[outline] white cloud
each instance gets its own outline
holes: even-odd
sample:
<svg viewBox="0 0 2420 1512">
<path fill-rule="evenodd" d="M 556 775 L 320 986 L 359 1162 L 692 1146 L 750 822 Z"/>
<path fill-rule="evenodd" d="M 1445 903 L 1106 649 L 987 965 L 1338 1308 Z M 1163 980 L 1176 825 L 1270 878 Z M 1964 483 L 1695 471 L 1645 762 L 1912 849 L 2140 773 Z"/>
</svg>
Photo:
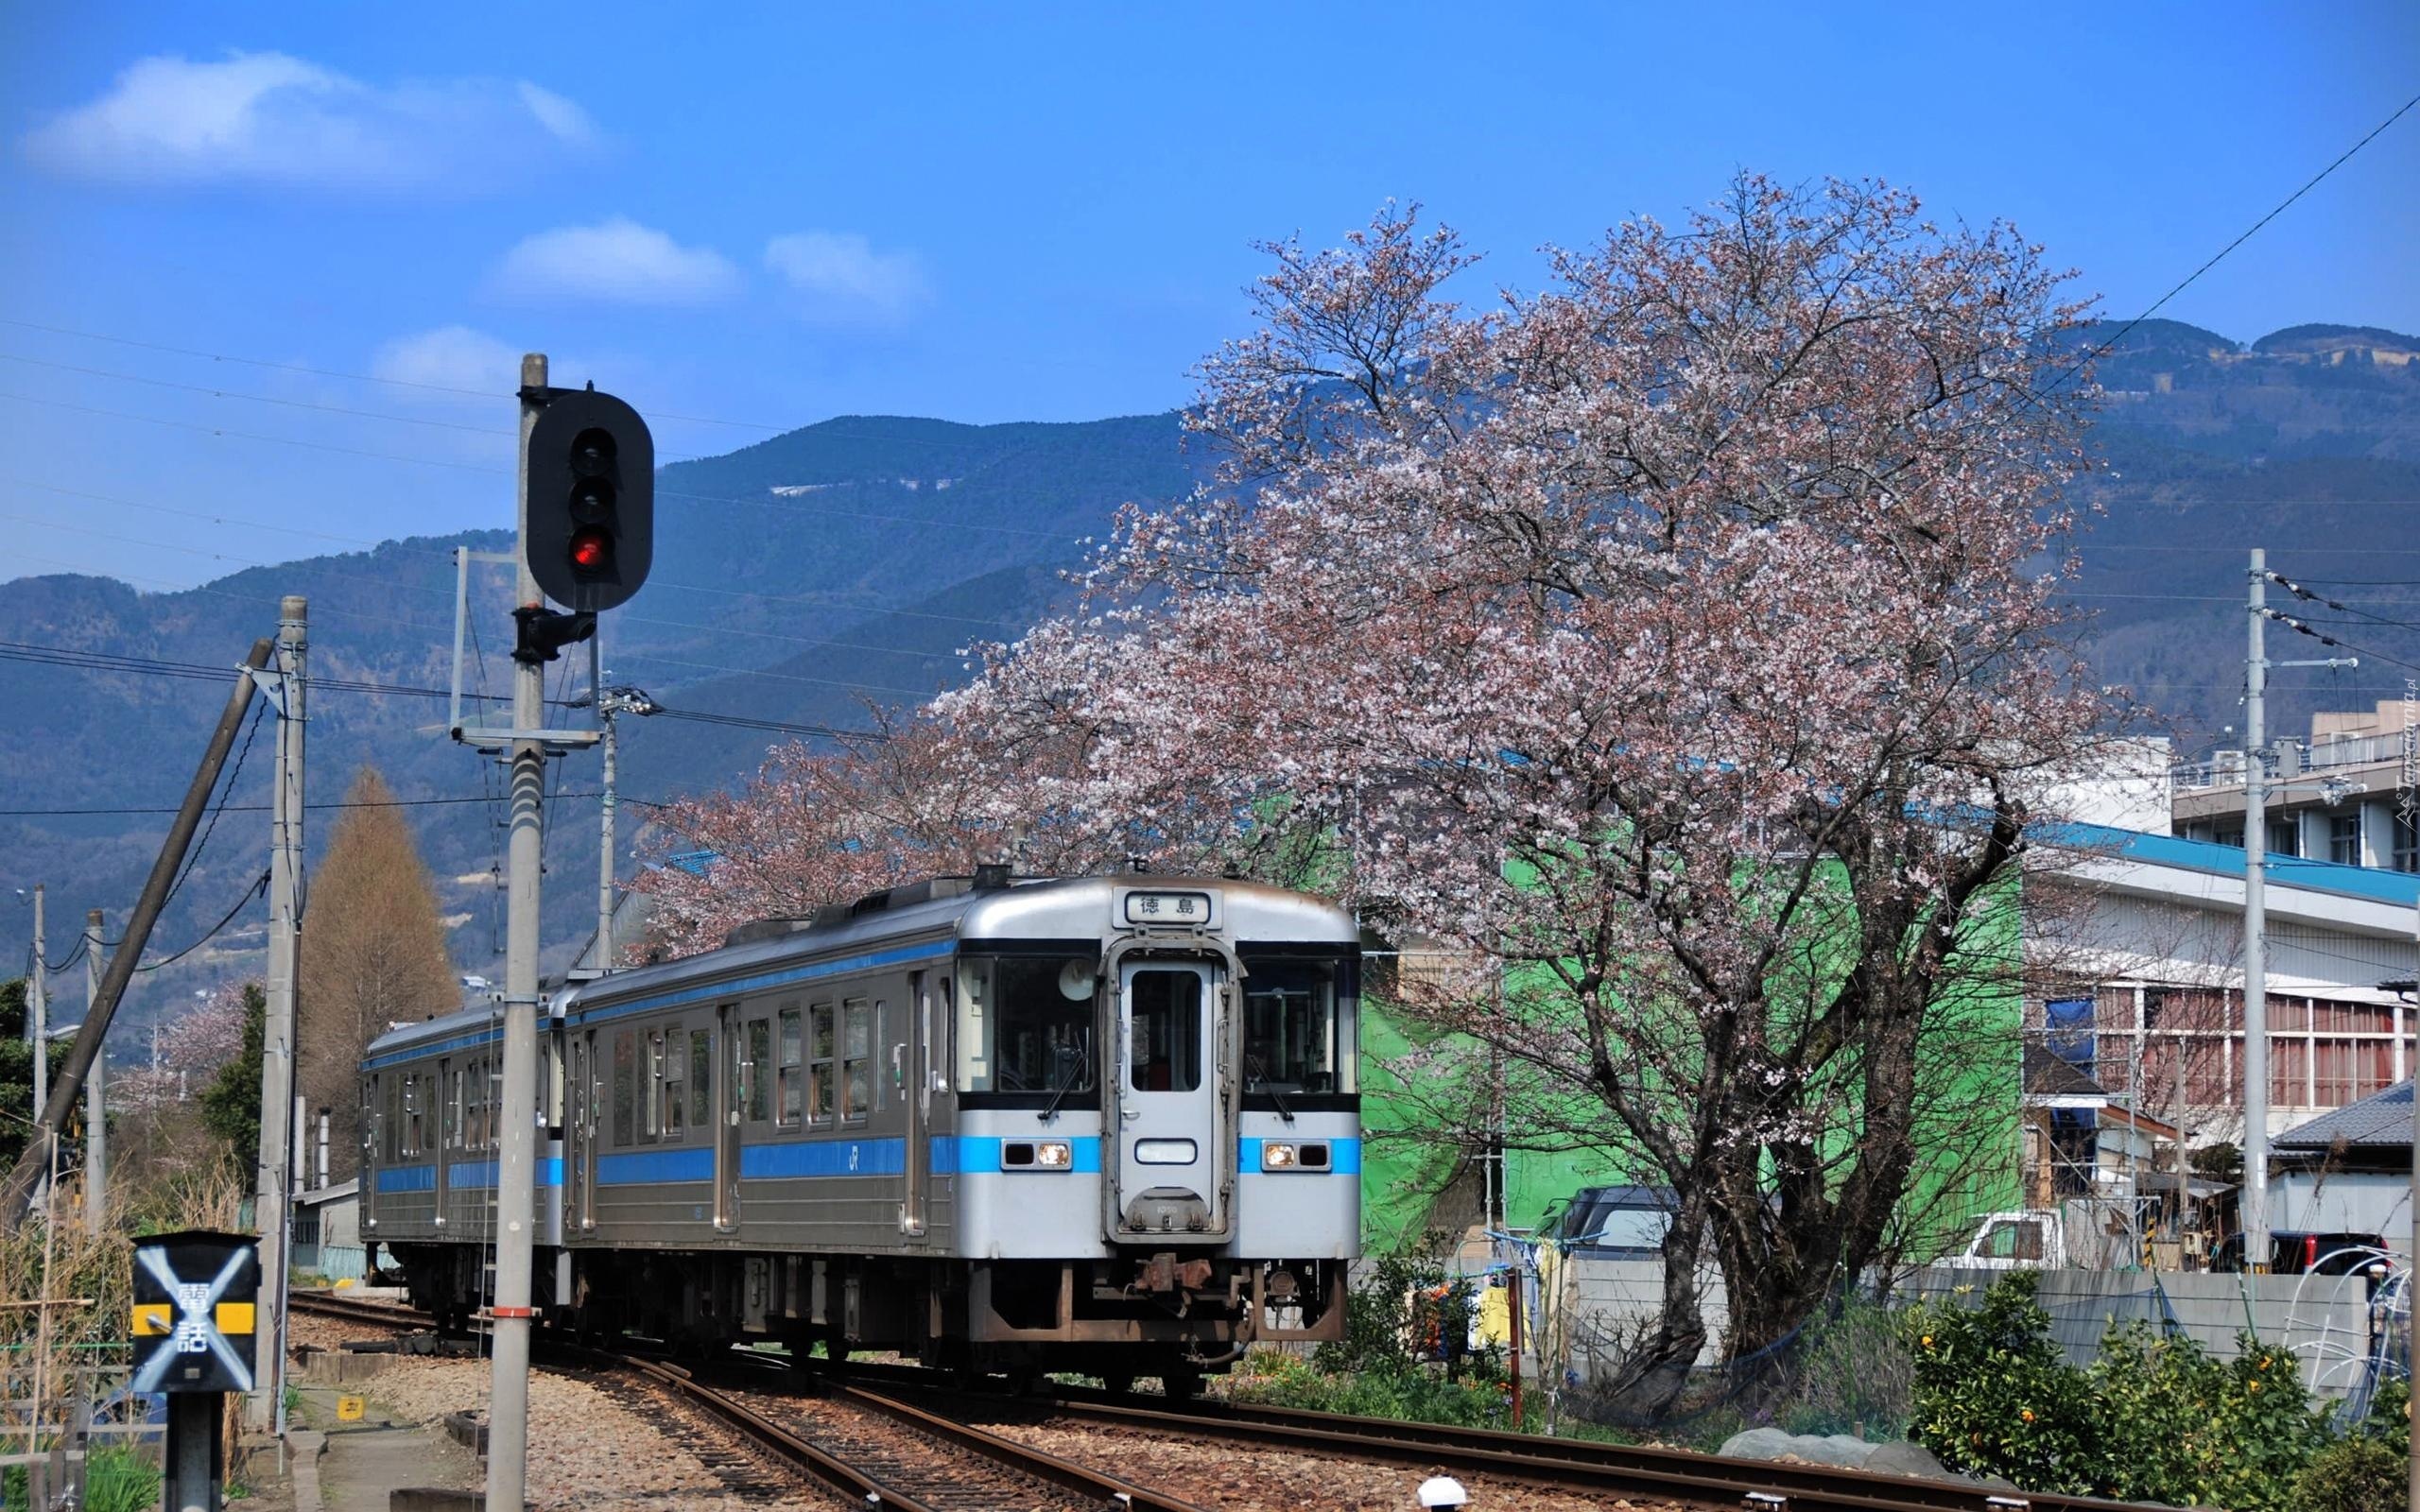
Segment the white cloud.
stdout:
<svg viewBox="0 0 2420 1512">
<path fill-rule="evenodd" d="M 737 290 L 739 272 L 724 256 L 709 249 L 683 247 L 665 232 L 617 215 L 595 226 L 559 228 L 527 237 L 508 253 L 492 277 L 491 288 L 504 295 L 531 299 L 583 298 L 628 303 L 685 305 L 712 302 Z"/>
<path fill-rule="evenodd" d="M 875 252 L 866 237 L 853 233 L 813 231 L 775 236 L 766 245 L 764 264 L 790 286 L 800 312 L 811 319 L 839 323 L 890 323 L 902 319 L 927 301 L 931 294 L 920 259 L 910 251 Z"/>
<path fill-rule="evenodd" d="M 380 348 L 373 358 L 371 373 L 381 380 L 435 388 L 468 390 L 484 395 L 498 396 L 512 394 L 519 382 L 521 351 L 499 339 L 458 323 L 392 340 Z"/>
<path fill-rule="evenodd" d="M 236 52 L 220 60 L 198 61 L 176 56 L 150 57 L 132 63 L 99 97 L 53 115 L 21 139 L 24 152 L 35 164 L 61 176 L 130 184 L 303 187 L 350 191 L 435 190 L 458 194 L 495 188 L 553 159 L 594 146 L 597 135 L 586 113 L 570 100 L 526 81 L 464 77 L 372 85 L 287 54 Z"/>
</svg>

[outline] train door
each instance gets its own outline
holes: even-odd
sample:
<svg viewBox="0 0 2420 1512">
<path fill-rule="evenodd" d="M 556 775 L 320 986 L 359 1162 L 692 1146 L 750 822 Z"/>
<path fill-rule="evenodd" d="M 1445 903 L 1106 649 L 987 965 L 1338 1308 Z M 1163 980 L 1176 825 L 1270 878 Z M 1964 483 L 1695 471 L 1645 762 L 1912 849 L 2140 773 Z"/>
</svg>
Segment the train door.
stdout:
<svg viewBox="0 0 2420 1512">
<path fill-rule="evenodd" d="M 1215 970 L 1204 962 L 1141 961 L 1120 966 L 1116 1033 L 1115 1117 L 1108 1138 L 1114 1147 L 1108 1194 L 1112 1237 L 1136 1239 L 1223 1238 L 1228 1228 L 1226 1173 L 1234 1160 L 1233 1139 L 1224 1133 L 1220 1040 L 1213 1012 L 1218 996 Z"/>
<path fill-rule="evenodd" d="M 439 1106 L 436 1121 L 438 1136 L 434 1145 L 433 1211 L 440 1227 L 447 1222 L 452 1153 L 460 1136 L 459 1111 L 461 1069 L 452 1058 L 440 1060 L 435 1090 Z"/>
<path fill-rule="evenodd" d="M 725 1004 L 718 1008 L 717 1033 L 719 1042 L 717 1053 L 708 1057 L 714 1066 L 715 1151 L 715 1225 L 719 1229 L 730 1230 L 738 1225 L 742 1135 L 750 1084 L 758 1073 L 749 1061 L 741 1031 L 739 1004 Z"/>
<path fill-rule="evenodd" d="M 926 972 L 910 972 L 904 1040 L 893 1050 L 906 1063 L 893 1083 L 901 1091 L 905 1126 L 904 1186 L 899 1223 L 903 1235 L 921 1240 L 926 1232 L 931 1068 L 930 1040 L 933 1021 L 932 982 Z"/>
<path fill-rule="evenodd" d="M 572 1221 L 582 1232 L 595 1229 L 595 1217 L 593 1198 L 596 1137 L 596 1087 L 595 1031 L 586 1030 L 568 1036 L 570 1057 L 565 1091 L 568 1101 L 566 1126 L 567 1148 L 564 1168 L 566 1194 Z"/>
<path fill-rule="evenodd" d="M 382 1143 L 384 1102 L 380 1091 L 385 1075 L 376 1072 L 360 1079 L 360 1105 L 357 1123 L 359 1148 L 356 1192 L 360 1226 L 365 1231 L 375 1230 L 378 1202 L 378 1176 L 384 1154 Z"/>
</svg>

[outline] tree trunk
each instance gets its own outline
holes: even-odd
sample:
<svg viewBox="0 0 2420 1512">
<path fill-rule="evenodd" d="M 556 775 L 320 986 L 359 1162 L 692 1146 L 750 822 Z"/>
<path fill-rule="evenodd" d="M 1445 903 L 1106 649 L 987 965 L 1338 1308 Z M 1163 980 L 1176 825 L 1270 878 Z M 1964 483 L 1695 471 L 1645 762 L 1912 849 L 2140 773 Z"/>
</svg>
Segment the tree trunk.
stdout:
<svg viewBox="0 0 2420 1512">
<path fill-rule="evenodd" d="M 1687 1384 L 1688 1374 L 1707 1342 L 1698 1274 L 1705 1229 L 1706 1207 L 1702 1197 L 1684 1196 L 1663 1244 L 1664 1275 L 1663 1304 L 1653 1328 L 1620 1363 L 1607 1387 L 1607 1400 L 1618 1417 L 1627 1421 L 1652 1422 L 1667 1416 Z"/>
</svg>

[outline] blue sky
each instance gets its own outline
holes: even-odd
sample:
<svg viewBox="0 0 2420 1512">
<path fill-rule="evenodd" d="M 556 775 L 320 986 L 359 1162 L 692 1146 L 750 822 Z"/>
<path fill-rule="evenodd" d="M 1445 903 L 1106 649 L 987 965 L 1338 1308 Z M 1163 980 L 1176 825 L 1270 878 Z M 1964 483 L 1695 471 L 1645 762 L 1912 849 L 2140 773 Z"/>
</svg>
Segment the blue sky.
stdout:
<svg viewBox="0 0 2420 1512">
<path fill-rule="evenodd" d="M 2153 300 L 2420 88 L 2420 10 L 2409 5 L 2039 7 L 1971 26 L 1965 8 L 1382 6 L 689 8 L 608 4 L 557 9 L 423 5 L 11 7 L 0 20 L 0 576 L 87 569 L 164 588 L 363 538 L 509 524 L 513 354 L 549 350 L 559 381 L 593 378 L 654 416 L 661 454 L 712 453 L 835 413 L 918 413 L 967 421 L 1089 418 L 1181 403 L 1193 361 L 1240 328 L 1256 238 L 1332 239 L 1389 197 L 1420 199 L 1488 253 L 1487 279 L 1533 287 L 1541 243 L 1581 243 L 1629 214 L 1679 215 L 1744 166 L 1785 178 L 1875 174 L 1915 187 L 1944 215 L 2014 217 L 2122 316 Z M 2242 338 L 2321 318 L 2420 330 L 2420 112 L 2416 112 L 2163 312 Z"/>
</svg>

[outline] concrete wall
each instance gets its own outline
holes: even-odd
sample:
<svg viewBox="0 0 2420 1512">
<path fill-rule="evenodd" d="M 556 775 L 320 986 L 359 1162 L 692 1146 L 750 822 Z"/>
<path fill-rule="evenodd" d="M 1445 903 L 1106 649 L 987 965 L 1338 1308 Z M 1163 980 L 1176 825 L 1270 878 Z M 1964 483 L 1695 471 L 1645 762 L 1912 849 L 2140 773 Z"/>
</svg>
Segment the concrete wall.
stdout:
<svg viewBox="0 0 2420 1512">
<path fill-rule="evenodd" d="M 2360 1278 L 2249 1276 L 2200 1273 L 2056 1269 L 2042 1272 L 2038 1297 L 2052 1318 L 2051 1335 L 2074 1365 L 2089 1365 L 2111 1324 L 2141 1319 L 2157 1326 L 2169 1315 L 2213 1358 L 2230 1362 L 2240 1354 L 2239 1334 L 2249 1326 L 2263 1343 L 2289 1346 L 2301 1357 L 2307 1385 L 2329 1395 L 2342 1394 L 2353 1383 L 2355 1364 L 2371 1345 L 2365 1283 Z M 1662 1305 L 1662 1265 L 1658 1261 L 1614 1261 L 1582 1256 L 1560 1262 L 1547 1274 L 1548 1292 L 1567 1310 L 1552 1327 L 1566 1337 L 1539 1342 L 1564 1355 L 1569 1370 L 1584 1382 L 1605 1372 L 1651 1322 Z M 1930 1266 L 1916 1272 L 1893 1292 L 1893 1303 L 1960 1301 L 1987 1288 L 2002 1272 Z M 1728 1311 L 1720 1276 L 1702 1277 L 1710 1343 L 1699 1365 L 1717 1363 Z"/>
<path fill-rule="evenodd" d="M 2381 1234 L 2389 1248 L 2408 1254 L 2412 1244 L 2412 1178 L 2407 1174 L 2334 1172 L 2322 1179 L 2308 1172 L 2287 1172 L 2272 1177 L 2270 1211 L 2272 1229 Z"/>
<path fill-rule="evenodd" d="M 2236 1274 L 2056 1269 L 2042 1271 L 2038 1299 L 2052 1317 L 2051 1335 L 2074 1365 L 2089 1365 L 2102 1337 L 2112 1325 L 2140 1319 L 2157 1326 L 2169 1315 L 2216 1360 L 2230 1361 L 2241 1354 L 2239 1335 L 2249 1328 L 2263 1344 L 2288 1346 L 2302 1358 L 2307 1385 L 2337 1395 L 2350 1388 L 2353 1362 L 2367 1352 L 2370 1339 L 2366 1284 L 2361 1278 L 2256 1276 Z M 1919 1270 L 1894 1292 L 1894 1300 L 1944 1302 L 1961 1299 L 1956 1288 L 1971 1287 L 1977 1296 L 2003 1273 L 1943 1266 Z"/>
</svg>

